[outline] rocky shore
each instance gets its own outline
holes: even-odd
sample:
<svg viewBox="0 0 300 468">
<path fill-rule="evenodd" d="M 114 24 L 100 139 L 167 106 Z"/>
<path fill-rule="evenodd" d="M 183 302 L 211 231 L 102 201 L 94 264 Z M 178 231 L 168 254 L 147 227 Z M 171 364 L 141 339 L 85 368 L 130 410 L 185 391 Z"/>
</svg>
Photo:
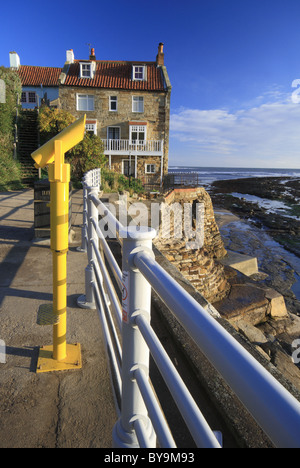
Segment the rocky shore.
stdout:
<svg viewBox="0 0 300 468">
<path fill-rule="evenodd" d="M 289 178 L 265 177 L 259 178 L 228 180 L 214 182 L 211 188 L 210 193 L 215 209 L 222 208 L 237 216 L 234 224 L 229 222 L 223 223 L 222 236 L 227 248 L 244 254 L 257 256 L 260 270 L 267 274 L 265 282 L 283 294 L 291 311 L 300 316 L 300 183 L 300 179 Z"/>
<path fill-rule="evenodd" d="M 253 284 L 274 289 L 284 297 L 287 311 L 286 316 L 275 318 L 255 324 L 235 323 L 236 328 L 269 357 L 271 363 L 285 374 L 296 387 L 300 390 L 300 374 L 299 369 L 292 361 L 293 341 L 300 338 L 300 215 L 299 211 L 300 189 L 300 180 L 277 178 L 264 178 L 241 179 L 215 182 L 209 191 L 213 201 L 217 223 L 226 249 L 246 255 L 257 257 L 259 274 L 244 279 L 248 287 Z M 243 279 L 239 278 L 240 284 Z"/>
<path fill-rule="evenodd" d="M 215 204 L 228 209 L 243 219 L 246 219 L 259 228 L 267 231 L 269 235 L 286 249 L 300 257 L 300 179 L 276 177 L 263 177 L 261 178 L 254 178 L 230 180 L 216 181 L 212 185 L 210 194 Z"/>
</svg>

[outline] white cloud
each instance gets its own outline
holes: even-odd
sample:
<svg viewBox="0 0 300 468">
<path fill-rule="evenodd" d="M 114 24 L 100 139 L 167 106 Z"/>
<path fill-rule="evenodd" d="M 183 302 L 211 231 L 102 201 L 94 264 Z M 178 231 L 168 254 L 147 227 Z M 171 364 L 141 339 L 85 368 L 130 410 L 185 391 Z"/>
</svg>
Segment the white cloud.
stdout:
<svg viewBox="0 0 300 468">
<path fill-rule="evenodd" d="M 300 105 L 292 102 L 291 95 L 287 96 L 278 92 L 272 94 L 273 101 L 270 101 L 272 95 L 268 95 L 269 102 L 261 103 L 267 96 L 261 96 L 255 100 L 261 104 L 230 112 L 225 109 L 203 110 L 182 108 L 171 114 L 170 164 L 180 164 L 184 154 L 184 164 L 203 166 L 271 167 L 300 168 Z"/>
</svg>

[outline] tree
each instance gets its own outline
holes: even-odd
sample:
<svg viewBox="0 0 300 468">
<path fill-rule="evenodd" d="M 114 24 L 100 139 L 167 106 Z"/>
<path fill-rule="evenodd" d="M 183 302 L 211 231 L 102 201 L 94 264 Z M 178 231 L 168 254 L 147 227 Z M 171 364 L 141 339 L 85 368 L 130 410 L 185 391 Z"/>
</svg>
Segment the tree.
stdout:
<svg viewBox="0 0 300 468">
<path fill-rule="evenodd" d="M 103 153 L 103 141 L 97 136 L 86 133 L 82 142 L 66 154 L 66 162 L 70 163 L 71 167 L 71 176 L 73 181 L 76 182 L 81 181 L 85 172 L 95 168 L 103 168 L 106 164 L 106 159 Z M 59 133 L 65 128 L 75 121 L 75 117 L 65 110 L 50 108 L 44 105 L 40 110 L 38 120 L 39 129 L 41 138 L 41 145 Z"/>
<path fill-rule="evenodd" d="M 75 117 L 67 111 L 55 108 L 51 108 L 45 105 L 40 108 L 38 119 L 38 124 L 40 135 L 40 143 L 43 144 L 55 136 L 75 121 Z"/>
</svg>

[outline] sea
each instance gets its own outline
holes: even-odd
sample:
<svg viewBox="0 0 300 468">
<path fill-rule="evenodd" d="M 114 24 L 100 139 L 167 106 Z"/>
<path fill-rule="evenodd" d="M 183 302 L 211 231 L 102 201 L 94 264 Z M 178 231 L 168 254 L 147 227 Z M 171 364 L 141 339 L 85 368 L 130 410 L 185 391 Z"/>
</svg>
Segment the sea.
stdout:
<svg viewBox="0 0 300 468">
<path fill-rule="evenodd" d="M 233 168 L 211 167 L 172 166 L 169 166 L 169 173 L 175 173 L 198 174 L 198 181 L 208 192 L 212 183 L 219 180 L 227 180 L 247 178 L 270 177 L 282 177 L 300 179 L 300 169 L 272 169 L 250 168 Z M 294 273 L 295 278 L 295 282 L 291 289 L 300 302 L 300 258 L 284 249 L 283 247 L 271 238 L 267 236 L 266 232 L 257 230 L 258 236 L 261 234 L 263 243 L 270 253 L 270 257 L 282 259 L 283 264 L 290 266 Z M 288 208 L 277 202 L 263 199 L 249 195 L 241 194 L 232 194 L 237 197 L 242 197 L 259 204 L 271 212 Z M 249 246 L 245 245 L 245 253 L 251 255 L 251 249 L 248 251 Z"/>
<path fill-rule="evenodd" d="M 291 177 L 300 178 L 300 169 L 271 169 L 249 168 L 234 168 L 212 167 L 203 167 L 181 166 L 169 166 L 169 173 L 185 173 L 190 174 L 197 173 L 203 186 L 207 187 L 215 181 L 220 180 L 226 180 L 255 177 Z"/>
</svg>

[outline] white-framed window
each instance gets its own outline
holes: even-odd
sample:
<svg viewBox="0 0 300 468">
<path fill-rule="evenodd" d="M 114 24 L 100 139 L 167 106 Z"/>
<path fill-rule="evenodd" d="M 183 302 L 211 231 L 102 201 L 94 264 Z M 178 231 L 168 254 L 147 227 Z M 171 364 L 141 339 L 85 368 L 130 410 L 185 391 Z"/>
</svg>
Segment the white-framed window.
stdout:
<svg viewBox="0 0 300 468">
<path fill-rule="evenodd" d="M 141 141 L 144 142 L 147 138 L 147 126 L 145 125 L 130 125 L 130 141 L 133 142 L 139 141 L 140 143 Z"/>
<path fill-rule="evenodd" d="M 80 63 L 80 78 L 92 78 L 92 68 L 91 63 Z"/>
<path fill-rule="evenodd" d="M 77 94 L 76 98 L 77 98 L 76 110 L 81 111 L 94 111 L 94 97 L 93 95 Z"/>
<path fill-rule="evenodd" d="M 86 128 L 86 132 L 92 134 L 97 135 L 97 124 L 96 122 L 94 123 L 86 123 L 85 130 Z"/>
<path fill-rule="evenodd" d="M 28 91 L 26 92 L 22 92 L 21 97 L 21 103 L 30 103 L 35 104 L 37 101 L 37 97 L 36 92 L 32 91 Z"/>
<path fill-rule="evenodd" d="M 140 96 L 133 96 L 132 99 L 132 112 L 137 113 L 143 113 L 144 111 L 144 97 Z"/>
<path fill-rule="evenodd" d="M 136 176 L 135 171 L 135 164 L 133 160 L 122 160 L 122 174 L 126 176 L 127 177 L 134 177 Z"/>
<path fill-rule="evenodd" d="M 120 127 L 116 127 L 110 126 L 111 127 L 107 127 L 107 138 L 110 140 L 120 140 L 121 136 L 121 129 Z"/>
<path fill-rule="evenodd" d="M 117 112 L 118 108 L 118 97 L 116 96 L 109 96 L 109 111 L 116 112 Z"/>
<path fill-rule="evenodd" d="M 154 164 L 147 164 L 146 162 L 145 167 L 145 173 L 148 174 L 153 174 L 157 172 L 156 169 L 156 165 Z"/>
<path fill-rule="evenodd" d="M 133 65 L 133 80 L 136 81 L 144 81 L 145 79 L 146 74 L 146 70 L 145 66 L 137 65 Z"/>
</svg>

